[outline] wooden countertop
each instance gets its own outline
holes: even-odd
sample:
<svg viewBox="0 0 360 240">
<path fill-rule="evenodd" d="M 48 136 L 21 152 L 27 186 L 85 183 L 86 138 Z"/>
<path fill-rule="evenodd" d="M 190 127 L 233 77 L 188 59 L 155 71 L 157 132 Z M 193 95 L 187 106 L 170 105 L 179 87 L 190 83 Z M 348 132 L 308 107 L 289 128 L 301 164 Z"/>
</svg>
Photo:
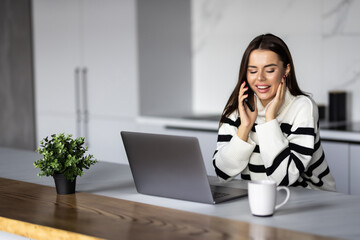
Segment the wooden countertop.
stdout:
<svg viewBox="0 0 360 240">
<path fill-rule="evenodd" d="M 108 197 L 82 192 L 69 195 L 57 195 L 54 187 L 46 186 L 14 180 L 0 178 L 0 230 L 35 239 L 148 239 L 265 239 L 299 239 L 303 240 L 334 239 L 320 236 L 238 221 L 212 216 L 171 209 L 142 203 Z"/>
</svg>

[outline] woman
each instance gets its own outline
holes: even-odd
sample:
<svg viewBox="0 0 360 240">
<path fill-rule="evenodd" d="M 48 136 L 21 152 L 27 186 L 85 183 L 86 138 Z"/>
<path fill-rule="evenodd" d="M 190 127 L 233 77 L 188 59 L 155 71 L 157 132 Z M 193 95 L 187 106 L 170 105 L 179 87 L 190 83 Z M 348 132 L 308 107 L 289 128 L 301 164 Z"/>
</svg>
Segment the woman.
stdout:
<svg viewBox="0 0 360 240">
<path fill-rule="evenodd" d="M 285 43 L 278 37 L 271 34 L 265 34 L 257 37 L 251 41 L 244 54 L 241 62 L 238 82 L 229 99 L 222 114 L 218 135 L 218 140 L 213 162 L 217 175 L 224 180 L 230 180 L 240 174 L 243 180 L 273 179 L 278 185 L 293 186 L 301 186 L 307 188 L 335 191 L 335 182 L 329 170 L 320 141 L 318 119 L 318 108 L 312 99 L 300 90 L 296 80 L 295 71 L 291 55 Z"/>
</svg>

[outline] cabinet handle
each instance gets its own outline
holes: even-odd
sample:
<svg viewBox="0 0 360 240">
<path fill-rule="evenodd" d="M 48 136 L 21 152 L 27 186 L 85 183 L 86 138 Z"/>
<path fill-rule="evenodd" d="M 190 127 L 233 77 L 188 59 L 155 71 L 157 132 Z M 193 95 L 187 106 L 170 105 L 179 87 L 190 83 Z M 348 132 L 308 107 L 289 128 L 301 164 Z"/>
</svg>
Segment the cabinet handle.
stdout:
<svg viewBox="0 0 360 240">
<path fill-rule="evenodd" d="M 82 70 L 82 74 L 83 82 L 82 80 L 83 85 L 82 87 L 83 105 L 83 121 L 84 125 L 83 127 L 84 131 L 84 135 L 87 146 L 89 146 L 88 131 L 89 114 L 88 107 L 88 103 L 87 78 L 87 71 L 88 71 L 86 67 L 85 66 Z"/>
<path fill-rule="evenodd" d="M 74 75 L 75 81 L 75 99 L 76 117 L 76 137 L 80 137 L 81 135 L 81 115 L 80 96 L 80 68 L 76 66 Z"/>
</svg>

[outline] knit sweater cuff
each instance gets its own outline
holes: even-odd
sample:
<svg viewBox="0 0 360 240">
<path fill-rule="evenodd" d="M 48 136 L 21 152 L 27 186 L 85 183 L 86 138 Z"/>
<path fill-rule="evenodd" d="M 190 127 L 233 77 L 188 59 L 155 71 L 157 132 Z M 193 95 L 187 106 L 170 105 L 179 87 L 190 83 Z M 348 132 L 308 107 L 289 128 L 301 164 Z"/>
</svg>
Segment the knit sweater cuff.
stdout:
<svg viewBox="0 0 360 240">
<path fill-rule="evenodd" d="M 221 161 L 216 161 L 216 166 L 227 174 L 231 176 L 238 174 L 241 170 L 247 166 L 249 158 L 253 151 L 256 145 L 253 143 L 246 142 L 242 140 L 236 135 L 230 140 L 228 145 L 223 147 L 219 153 L 220 154 L 219 159 Z"/>
</svg>

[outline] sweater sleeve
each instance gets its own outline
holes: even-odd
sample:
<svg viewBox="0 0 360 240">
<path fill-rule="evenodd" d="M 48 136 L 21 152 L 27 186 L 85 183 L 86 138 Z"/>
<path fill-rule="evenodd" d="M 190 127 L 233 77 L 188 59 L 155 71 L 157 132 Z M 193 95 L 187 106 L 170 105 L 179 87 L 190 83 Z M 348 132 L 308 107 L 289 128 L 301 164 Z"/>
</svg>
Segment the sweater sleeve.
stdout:
<svg viewBox="0 0 360 240">
<path fill-rule="evenodd" d="M 292 109 L 297 113 L 294 117 L 294 119 L 291 124 L 284 123 L 280 124 L 277 119 L 262 124 L 256 125 L 256 132 L 258 136 L 260 152 L 266 171 L 267 176 L 276 181 L 278 185 L 290 185 L 295 182 L 308 166 L 312 158 L 314 152 L 315 138 L 316 135 L 315 130 L 317 119 L 314 119 L 312 100 L 306 99 L 302 103 L 298 105 L 298 109 Z"/>
<path fill-rule="evenodd" d="M 237 135 L 238 124 L 233 120 L 229 118 L 225 123 L 223 123 L 219 129 L 218 134 L 217 147 L 215 153 L 214 152 L 213 164 L 217 175 L 224 180 L 228 181 L 232 179 L 238 175 L 243 170 L 247 167 L 250 157 L 256 145 L 255 143 L 250 140 L 246 142 L 240 139 Z M 234 115 L 231 116 L 234 117 Z"/>
</svg>

